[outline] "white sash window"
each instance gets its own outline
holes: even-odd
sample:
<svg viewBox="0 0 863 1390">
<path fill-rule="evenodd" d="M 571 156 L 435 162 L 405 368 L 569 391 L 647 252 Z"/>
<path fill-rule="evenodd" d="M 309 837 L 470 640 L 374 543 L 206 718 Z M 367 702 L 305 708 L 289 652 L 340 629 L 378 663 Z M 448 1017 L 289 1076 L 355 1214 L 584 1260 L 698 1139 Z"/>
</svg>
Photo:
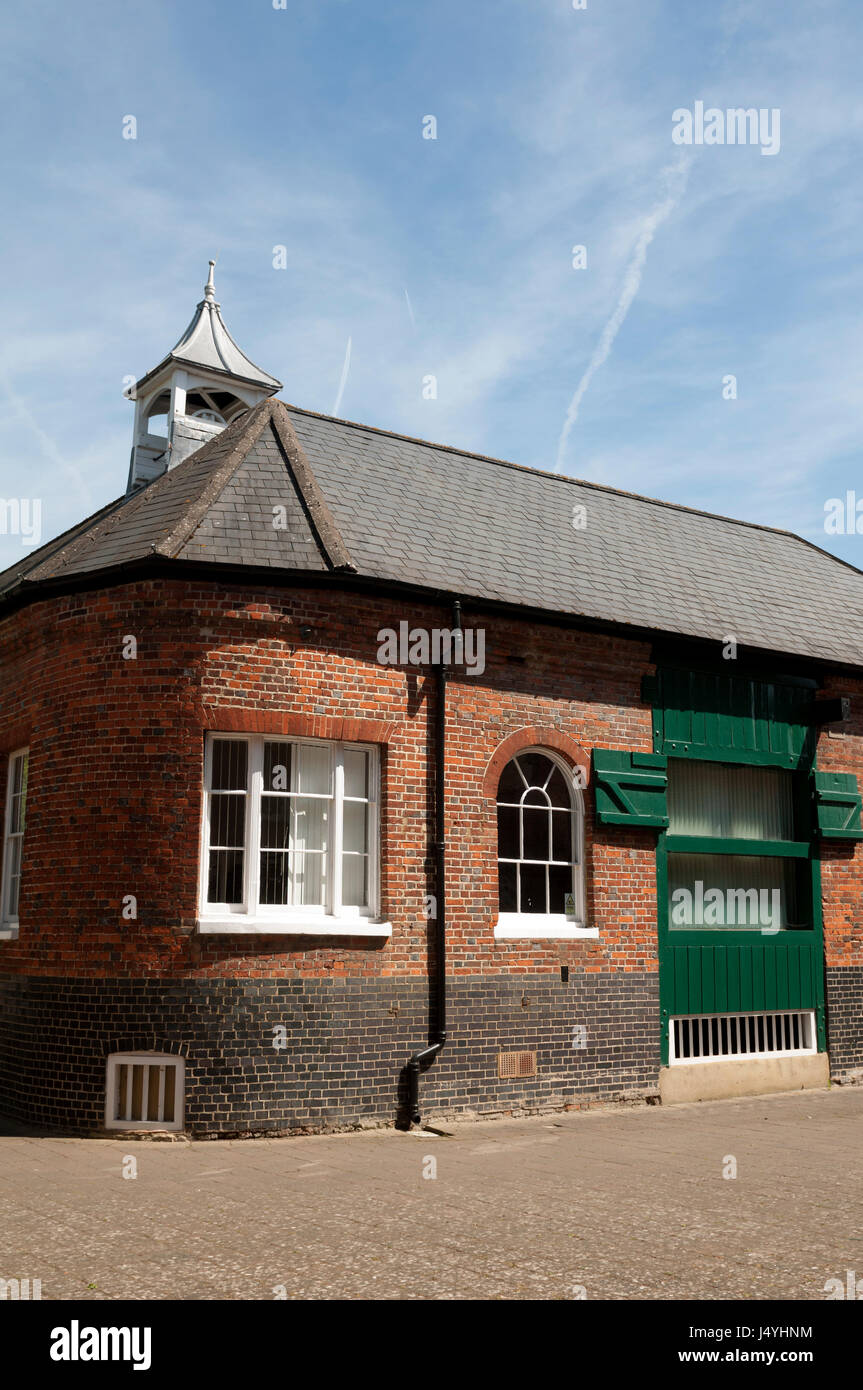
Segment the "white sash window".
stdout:
<svg viewBox="0 0 863 1390">
<path fill-rule="evenodd" d="M 378 923 L 378 757 L 374 746 L 275 737 L 211 735 L 206 746 L 200 930 L 316 931 L 322 934 L 389 935 L 389 927 Z"/>
<path fill-rule="evenodd" d="M 20 884 L 25 826 L 28 767 L 28 749 L 22 749 L 10 755 L 8 762 L 2 869 L 2 911 L 0 915 L 0 929 L 3 935 L 11 936 L 17 934 Z"/>
</svg>

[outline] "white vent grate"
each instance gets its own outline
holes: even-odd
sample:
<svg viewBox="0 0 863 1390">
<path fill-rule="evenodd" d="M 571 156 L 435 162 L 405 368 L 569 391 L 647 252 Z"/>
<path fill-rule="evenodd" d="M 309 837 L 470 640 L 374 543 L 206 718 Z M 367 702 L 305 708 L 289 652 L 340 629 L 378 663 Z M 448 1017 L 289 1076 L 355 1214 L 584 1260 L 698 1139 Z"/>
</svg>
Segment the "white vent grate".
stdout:
<svg viewBox="0 0 863 1390">
<path fill-rule="evenodd" d="M 670 1020 L 669 1041 L 669 1065 L 730 1059 L 809 1055 L 817 1051 L 814 1011 L 784 1011 L 780 1012 L 722 1014 L 675 1017 Z"/>
<path fill-rule="evenodd" d="M 140 1130 L 180 1130 L 183 1124 L 184 1080 L 184 1062 L 182 1058 L 155 1053 L 115 1054 L 108 1058 L 107 1073 L 105 1125 L 107 1129 Z"/>
</svg>

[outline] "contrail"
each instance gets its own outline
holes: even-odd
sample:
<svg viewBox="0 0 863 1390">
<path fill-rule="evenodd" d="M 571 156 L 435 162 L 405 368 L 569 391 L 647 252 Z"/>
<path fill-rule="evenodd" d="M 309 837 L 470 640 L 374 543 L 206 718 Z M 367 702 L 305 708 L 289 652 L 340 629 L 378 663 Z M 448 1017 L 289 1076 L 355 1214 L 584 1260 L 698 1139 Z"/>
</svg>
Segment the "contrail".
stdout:
<svg viewBox="0 0 863 1390">
<path fill-rule="evenodd" d="M 644 220 L 630 261 L 625 274 L 622 290 L 615 310 L 606 324 L 595 350 L 570 402 L 559 440 L 557 454 L 557 468 L 561 471 L 568 437 L 577 418 L 581 403 L 593 377 L 609 356 L 614 342 L 640 286 L 648 248 L 657 230 L 670 215 L 684 194 L 691 161 L 686 159 L 663 170 L 662 177 L 669 190 L 666 196 Z"/>
<path fill-rule="evenodd" d="M 338 391 L 335 403 L 331 412 L 333 416 L 337 416 L 340 408 L 343 394 L 346 384 L 349 372 L 351 356 L 352 341 L 350 335 L 347 344 L 347 348 Z"/>
<path fill-rule="evenodd" d="M 405 287 L 404 292 L 409 314 L 412 324 L 415 328 L 415 319 L 413 310 L 407 289 Z"/>
</svg>

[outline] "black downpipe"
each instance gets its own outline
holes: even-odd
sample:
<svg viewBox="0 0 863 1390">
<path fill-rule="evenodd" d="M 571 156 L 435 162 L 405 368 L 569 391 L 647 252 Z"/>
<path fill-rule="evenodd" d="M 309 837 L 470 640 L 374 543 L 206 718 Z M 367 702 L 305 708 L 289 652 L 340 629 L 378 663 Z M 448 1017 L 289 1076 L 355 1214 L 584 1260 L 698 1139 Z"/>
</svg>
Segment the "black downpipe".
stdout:
<svg viewBox="0 0 863 1390">
<path fill-rule="evenodd" d="M 419 1080 L 421 1069 L 439 1054 L 446 1042 L 446 879 L 445 757 L 446 745 L 446 696 L 447 668 L 442 660 L 436 667 L 435 754 L 435 814 L 434 843 L 436 900 L 435 905 L 435 952 L 434 1027 L 430 1029 L 431 1042 L 427 1047 L 415 1053 L 407 1064 L 409 1122 L 415 1124 L 421 1123 L 419 1103 Z M 453 626 L 455 631 L 462 631 L 461 602 L 456 599 L 453 604 Z"/>
</svg>

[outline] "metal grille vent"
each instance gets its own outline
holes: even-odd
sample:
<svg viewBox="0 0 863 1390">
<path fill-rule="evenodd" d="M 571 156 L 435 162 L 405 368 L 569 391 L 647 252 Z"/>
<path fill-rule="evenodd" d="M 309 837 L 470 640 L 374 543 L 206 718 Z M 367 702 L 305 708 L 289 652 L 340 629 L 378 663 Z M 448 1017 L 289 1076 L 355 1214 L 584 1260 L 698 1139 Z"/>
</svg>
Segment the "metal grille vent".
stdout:
<svg viewBox="0 0 863 1390">
<path fill-rule="evenodd" d="M 669 1043 L 669 1065 L 727 1059 L 762 1058 L 782 1055 L 786 1056 L 809 1055 L 817 1051 L 814 1011 L 779 1012 L 690 1016 L 675 1017 L 670 1020 Z"/>
<path fill-rule="evenodd" d="M 536 1075 L 537 1069 L 537 1060 L 536 1053 L 532 1051 L 498 1053 L 498 1069 L 500 1078 L 526 1077 Z"/>
</svg>

